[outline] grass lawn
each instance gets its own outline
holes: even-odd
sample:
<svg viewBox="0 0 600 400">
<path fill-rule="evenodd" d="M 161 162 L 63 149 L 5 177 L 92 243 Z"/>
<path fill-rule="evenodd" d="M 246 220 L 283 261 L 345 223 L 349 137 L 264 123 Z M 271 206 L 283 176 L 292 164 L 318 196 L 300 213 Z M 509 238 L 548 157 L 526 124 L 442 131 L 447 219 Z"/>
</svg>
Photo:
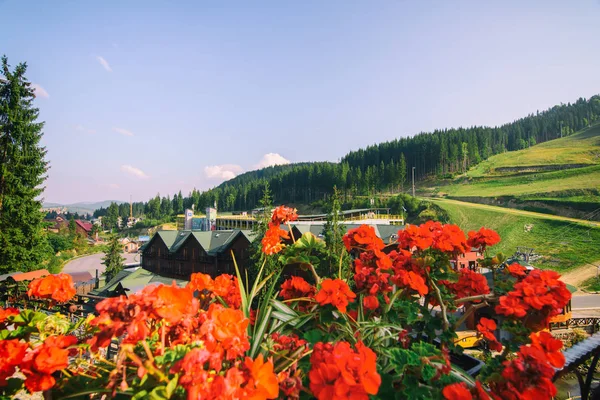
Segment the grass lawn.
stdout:
<svg viewBox="0 0 600 400">
<path fill-rule="evenodd" d="M 483 209 L 462 204 L 440 201 L 435 201 L 438 205 L 448 211 L 452 222 L 458 225 L 465 231 L 476 230 L 484 226 L 495 230 L 500 234 L 502 241 L 491 249 L 492 253 L 501 252 L 509 256 L 513 254 L 518 246 L 531 247 L 535 249 L 535 253 L 542 255 L 542 259 L 532 262 L 535 267 L 553 269 L 559 272 L 564 272 L 577 267 L 600 259 L 600 228 L 583 225 L 569 221 L 564 221 L 517 214 L 502 210 Z M 533 226 L 529 232 L 525 229 L 526 224 Z"/>
<path fill-rule="evenodd" d="M 590 292 L 600 292 L 600 279 L 596 278 L 597 277 L 593 277 L 588 279 L 581 284 L 582 288 Z"/>
</svg>

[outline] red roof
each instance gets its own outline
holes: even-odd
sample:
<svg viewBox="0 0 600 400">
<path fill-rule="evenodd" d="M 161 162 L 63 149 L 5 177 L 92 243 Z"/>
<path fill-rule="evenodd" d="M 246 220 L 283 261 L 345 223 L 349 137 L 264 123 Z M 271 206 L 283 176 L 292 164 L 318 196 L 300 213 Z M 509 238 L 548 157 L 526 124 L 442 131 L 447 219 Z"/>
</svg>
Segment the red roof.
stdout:
<svg viewBox="0 0 600 400">
<path fill-rule="evenodd" d="M 10 277 L 16 281 L 28 281 L 45 276 L 50 275 L 50 274 L 46 269 L 43 269 L 39 270 L 21 273 L 16 273 Z"/>
<path fill-rule="evenodd" d="M 76 224 L 80 226 L 82 228 L 87 232 L 91 232 L 92 228 L 93 225 L 89 222 L 80 220 L 75 220 Z"/>
</svg>

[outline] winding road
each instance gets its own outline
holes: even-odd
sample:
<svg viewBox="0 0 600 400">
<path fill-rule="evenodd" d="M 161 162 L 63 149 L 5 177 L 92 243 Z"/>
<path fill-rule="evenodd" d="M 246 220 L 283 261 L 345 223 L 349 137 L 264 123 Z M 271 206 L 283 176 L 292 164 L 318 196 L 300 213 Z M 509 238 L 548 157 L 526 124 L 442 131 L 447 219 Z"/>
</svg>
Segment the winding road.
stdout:
<svg viewBox="0 0 600 400">
<path fill-rule="evenodd" d="M 100 275 L 105 271 L 105 267 L 102 263 L 102 258 L 104 257 L 104 253 L 97 253 L 92 255 L 81 257 L 70 261 L 63 267 L 63 272 L 68 273 L 87 271 L 95 278 L 96 269 Z M 138 263 L 140 262 L 139 254 L 123 253 L 121 254 L 125 259 L 124 264 Z"/>
</svg>

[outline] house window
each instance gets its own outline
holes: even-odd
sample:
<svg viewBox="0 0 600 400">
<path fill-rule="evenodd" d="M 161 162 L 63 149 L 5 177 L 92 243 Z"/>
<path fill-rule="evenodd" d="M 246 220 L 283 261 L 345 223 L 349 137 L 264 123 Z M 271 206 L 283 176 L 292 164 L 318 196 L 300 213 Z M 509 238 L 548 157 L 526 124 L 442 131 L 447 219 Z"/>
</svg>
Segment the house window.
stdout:
<svg viewBox="0 0 600 400">
<path fill-rule="evenodd" d="M 473 271 L 476 269 L 476 262 L 474 261 L 469 261 L 469 269 Z"/>
<path fill-rule="evenodd" d="M 184 248 L 183 255 L 184 259 L 187 259 L 187 248 Z"/>
</svg>

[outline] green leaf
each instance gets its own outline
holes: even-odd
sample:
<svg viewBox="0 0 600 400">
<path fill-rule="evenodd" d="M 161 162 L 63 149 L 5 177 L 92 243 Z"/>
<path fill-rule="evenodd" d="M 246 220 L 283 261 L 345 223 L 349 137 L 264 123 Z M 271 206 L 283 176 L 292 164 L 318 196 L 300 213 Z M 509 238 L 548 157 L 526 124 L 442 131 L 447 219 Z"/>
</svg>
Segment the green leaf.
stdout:
<svg viewBox="0 0 600 400">
<path fill-rule="evenodd" d="M 179 376 L 177 373 L 172 380 L 170 380 L 166 387 L 166 394 L 168 398 L 171 398 L 173 394 L 174 391 L 176 390 Z"/>
<path fill-rule="evenodd" d="M 404 349 L 394 348 L 389 351 L 390 357 L 390 361 L 396 370 L 397 373 L 401 373 L 405 368 L 412 366 L 420 366 L 421 362 L 419 357 L 414 351 Z"/>
<path fill-rule="evenodd" d="M 161 385 L 154 388 L 150 393 L 148 397 L 149 399 L 154 400 L 163 400 L 168 399 L 166 387 Z"/>
<path fill-rule="evenodd" d="M 132 400 L 139 400 L 147 397 L 148 395 L 148 391 L 146 390 L 142 390 L 138 392 L 132 397 Z"/>
<path fill-rule="evenodd" d="M 303 339 L 310 343 L 314 345 L 318 342 L 322 341 L 323 337 L 323 333 L 320 330 L 314 329 L 307 332 L 303 335 Z"/>
<path fill-rule="evenodd" d="M 292 309 L 284 303 L 280 301 L 275 299 L 270 299 L 270 303 L 273 307 L 273 308 L 282 313 L 284 313 L 295 317 L 299 315 Z"/>
<path fill-rule="evenodd" d="M 436 368 L 431 365 L 425 364 L 422 369 L 422 378 L 427 382 L 429 382 L 436 374 Z"/>
</svg>

